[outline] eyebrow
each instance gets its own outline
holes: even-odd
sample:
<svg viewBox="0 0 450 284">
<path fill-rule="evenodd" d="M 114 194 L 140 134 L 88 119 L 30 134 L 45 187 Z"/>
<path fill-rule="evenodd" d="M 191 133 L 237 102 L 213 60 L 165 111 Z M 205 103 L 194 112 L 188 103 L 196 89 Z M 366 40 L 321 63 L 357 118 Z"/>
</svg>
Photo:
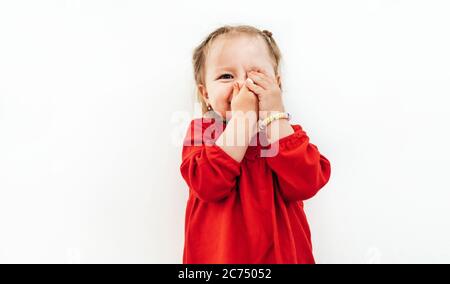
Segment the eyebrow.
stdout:
<svg viewBox="0 0 450 284">
<path fill-rule="evenodd" d="M 234 69 L 232 67 L 226 66 L 222 66 L 217 68 L 216 67 L 215 71 L 226 70 Z"/>
</svg>

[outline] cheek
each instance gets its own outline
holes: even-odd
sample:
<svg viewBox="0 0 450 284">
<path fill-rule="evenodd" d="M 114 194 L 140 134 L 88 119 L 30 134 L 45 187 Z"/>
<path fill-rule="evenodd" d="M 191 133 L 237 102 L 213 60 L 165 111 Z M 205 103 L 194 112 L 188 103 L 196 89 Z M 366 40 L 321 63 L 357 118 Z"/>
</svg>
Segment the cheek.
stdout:
<svg viewBox="0 0 450 284">
<path fill-rule="evenodd" d="M 215 88 L 213 92 L 210 93 L 210 99 L 211 99 L 217 102 L 227 101 L 228 99 L 228 98 L 232 92 L 232 83 L 228 84 Z"/>
</svg>

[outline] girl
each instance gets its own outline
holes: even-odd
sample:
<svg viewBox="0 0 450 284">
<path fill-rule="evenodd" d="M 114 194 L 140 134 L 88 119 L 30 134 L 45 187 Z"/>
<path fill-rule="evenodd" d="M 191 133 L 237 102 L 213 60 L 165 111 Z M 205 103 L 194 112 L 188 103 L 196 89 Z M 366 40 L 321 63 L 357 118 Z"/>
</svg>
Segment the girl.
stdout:
<svg viewBox="0 0 450 284">
<path fill-rule="evenodd" d="M 186 208 L 185 229 L 185 242 L 183 263 L 246 263 L 250 264 L 281 263 L 314 263 L 310 231 L 303 208 L 303 201 L 312 197 L 328 182 L 330 175 L 330 163 L 309 140 L 301 126 L 289 124 L 290 115 L 285 112 L 281 94 L 281 79 L 279 73 L 280 51 L 270 32 L 249 26 L 224 26 L 212 32 L 195 50 L 193 56 L 194 73 L 204 117 L 192 121 L 183 144 L 181 173 L 189 188 L 189 197 Z"/>
</svg>

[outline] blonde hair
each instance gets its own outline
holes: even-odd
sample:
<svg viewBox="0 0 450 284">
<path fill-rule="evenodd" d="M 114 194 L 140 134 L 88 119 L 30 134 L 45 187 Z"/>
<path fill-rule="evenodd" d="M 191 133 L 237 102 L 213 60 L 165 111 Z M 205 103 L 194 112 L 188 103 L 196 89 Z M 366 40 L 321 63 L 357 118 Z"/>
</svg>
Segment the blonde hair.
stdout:
<svg viewBox="0 0 450 284">
<path fill-rule="evenodd" d="M 212 43 L 218 36 L 226 34 L 245 34 L 251 36 L 261 36 L 267 45 L 271 58 L 273 59 L 275 76 L 279 74 L 279 69 L 281 58 L 281 53 L 279 48 L 270 31 L 266 30 L 260 30 L 252 26 L 246 25 L 242 25 L 234 26 L 226 25 L 216 29 L 212 32 L 194 49 L 193 58 L 194 79 L 197 86 L 200 84 L 205 85 L 205 64 L 208 51 Z M 197 100 L 202 104 L 202 112 L 204 115 L 207 111 L 207 106 L 198 88 L 196 88 L 196 94 Z"/>
</svg>

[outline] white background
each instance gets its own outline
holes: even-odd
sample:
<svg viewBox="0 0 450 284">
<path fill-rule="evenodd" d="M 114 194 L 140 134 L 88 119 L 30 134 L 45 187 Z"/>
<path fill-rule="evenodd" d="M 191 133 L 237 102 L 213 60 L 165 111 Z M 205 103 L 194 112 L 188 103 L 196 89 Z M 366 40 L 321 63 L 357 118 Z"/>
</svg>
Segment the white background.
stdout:
<svg viewBox="0 0 450 284">
<path fill-rule="evenodd" d="M 321 192 L 305 204 L 312 231 L 316 260 L 320 263 L 423 263 L 450 262 L 450 185 L 448 181 L 450 136 L 448 132 L 450 83 L 449 1 L 139 1 L 0 1 L 0 263 L 181 263 L 187 188 L 179 172 L 181 149 L 179 142 L 193 113 L 194 84 L 191 63 L 192 50 L 212 30 L 224 24 L 248 24 L 271 30 L 283 53 L 282 72 L 285 102 L 288 110 L 332 164 L 332 179 Z"/>
</svg>

